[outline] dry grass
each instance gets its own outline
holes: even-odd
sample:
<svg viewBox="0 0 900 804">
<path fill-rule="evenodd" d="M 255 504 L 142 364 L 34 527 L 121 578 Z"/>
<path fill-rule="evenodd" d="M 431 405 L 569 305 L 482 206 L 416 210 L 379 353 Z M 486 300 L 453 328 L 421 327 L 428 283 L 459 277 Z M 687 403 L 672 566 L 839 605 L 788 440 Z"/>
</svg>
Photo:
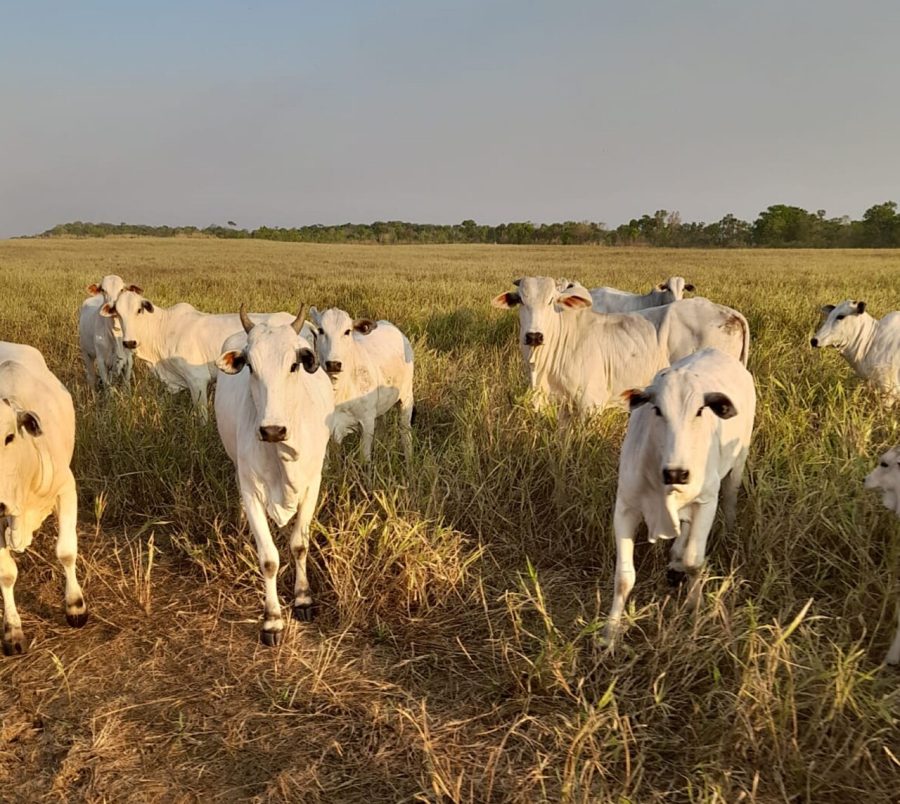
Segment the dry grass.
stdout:
<svg viewBox="0 0 900 804">
<path fill-rule="evenodd" d="M 813 353 L 806 346 L 820 303 L 864 297 L 876 315 L 897 307 L 897 252 L 715 252 L 483 247 L 346 247 L 212 241 L 97 240 L 0 242 L 0 338 L 36 344 L 76 397 L 79 431 L 75 465 L 81 496 L 81 575 L 92 619 L 80 633 L 63 625 L 61 572 L 52 557 L 52 523 L 21 560 L 17 597 L 30 647 L 24 658 L 0 660 L 0 798 L 4 801 L 315 801 L 888 802 L 900 794 L 900 675 L 878 665 L 891 634 L 892 600 L 900 596 L 898 525 L 860 485 L 873 456 L 900 440 L 898 416 L 882 409 L 837 355 Z M 191 415 L 186 398 L 170 398 L 141 370 L 135 395 L 94 398 L 86 391 L 76 344 L 76 315 L 85 285 L 112 271 L 138 283 L 159 304 L 188 300 L 207 310 L 295 308 L 299 300 L 392 319 L 410 335 L 416 349 L 418 414 L 413 472 L 404 471 L 393 427 L 378 428 L 373 478 L 360 472 L 353 443 L 329 455 L 310 568 L 320 616 L 311 626 L 291 623 L 283 646 L 267 650 L 256 643 L 262 591 L 250 538 L 237 515 L 232 471 L 212 426 Z M 512 316 L 489 309 L 488 299 L 528 272 L 638 289 L 676 272 L 688 276 L 704 294 L 744 310 L 755 334 L 750 361 L 761 395 L 756 435 L 735 533 L 714 533 L 703 610 L 693 619 L 665 583 L 665 551 L 642 545 L 623 649 L 610 659 L 595 646 L 608 604 L 614 560 L 610 521 L 624 416 L 614 411 L 563 437 L 551 416 L 533 414 L 524 404 Z M 287 600 L 291 581 L 289 565 L 281 582 Z"/>
</svg>

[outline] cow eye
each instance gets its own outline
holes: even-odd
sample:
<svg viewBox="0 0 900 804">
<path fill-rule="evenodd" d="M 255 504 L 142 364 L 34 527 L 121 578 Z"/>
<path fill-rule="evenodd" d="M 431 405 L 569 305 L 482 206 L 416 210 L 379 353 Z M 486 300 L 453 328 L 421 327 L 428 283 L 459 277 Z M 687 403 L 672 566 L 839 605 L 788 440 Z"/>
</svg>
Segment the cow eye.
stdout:
<svg viewBox="0 0 900 804">
<path fill-rule="evenodd" d="M 653 405 L 653 410 L 656 416 L 661 417 L 662 413 L 658 406 Z"/>
<path fill-rule="evenodd" d="M 318 330 L 318 334 L 323 335 L 324 335 L 324 329 L 321 327 L 319 327 Z"/>
<path fill-rule="evenodd" d="M 299 362 L 295 362 L 290 366 L 290 371 L 291 373 L 295 373 L 298 369 L 300 365 Z"/>
<path fill-rule="evenodd" d="M 345 336 L 349 336 L 351 334 L 351 330 L 349 329 L 347 330 L 346 330 L 344 334 Z"/>
<path fill-rule="evenodd" d="M 881 463 L 880 461 L 880 466 L 883 468 L 889 468 L 889 464 L 886 462 L 882 461 Z"/>
<path fill-rule="evenodd" d="M 701 407 L 702 408 L 698 409 L 696 416 L 698 417 L 702 416 L 703 410 L 705 408 Z"/>
<path fill-rule="evenodd" d="M 13 433 L 9 433 L 5 438 L 4 445 L 8 445 L 14 440 L 15 436 Z"/>
<path fill-rule="evenodd" d="M 837 321 L 843 320 L 846 316 L 842 314 L 843 315 L 838 315 L 836 318 Z"/>
</svg>

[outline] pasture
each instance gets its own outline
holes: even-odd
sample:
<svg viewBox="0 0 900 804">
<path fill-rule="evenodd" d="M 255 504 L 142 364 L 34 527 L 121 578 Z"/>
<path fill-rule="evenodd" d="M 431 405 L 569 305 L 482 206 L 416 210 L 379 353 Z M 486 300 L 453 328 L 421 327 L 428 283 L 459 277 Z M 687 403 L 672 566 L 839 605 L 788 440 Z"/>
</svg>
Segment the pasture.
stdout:
<svg viewBox="0 0 900 804">
<path fill-rule="evenodd" d="M 323 246 L 196 239 L 0 241 L 0 339 L 33 344 L 74 395 L 78 425 L 74 472 L 79 485 L 79 573 L 92 619 L 81 632 L 65 627 L 62 572 L 53 555 L 56 521 L 51 517 L 19 563 L 17 600 L 30 646 L 23 658 L 0 660 L 0 799 L 7 801 L 311 801 L 887 802 L 900 796 L 900 673 L 880 665 L 894 629 L 894 602 L 900 595 L 900 524 L 861 483 L 880 453 L 900 441 L 900 414 L 884 409 L 837 353 L 808 347 L 822 304 L 864 298 L 876 317 L 900 306 L 900 253 L 887 251 L 677 251 L 591 248 Z M 192 414 L 186 394 L 171 398 L 136 360 L 134 393 L 92 397 L 85 384 L 75 324 L 85 287 L 110 272 L 140 284 L 154 304 L 190 301 L 204 311 L 296 310 L 301 301 L 393 321 L 409 336 L 416 353 L 414 457 L 406 471 L 392 413 L 377 427 L 372 475 L 359 467 L 355 436 L 329 451 L 309 563 L 318 616 L 312 624 L 290 622 L 282 646 L 268 650 L 257 641 L 261 586 L 253 541 L 239 517 L 234 474 L 214 427 Z M 735 532 L 713 531 L 701 612 L 690 617 L 681 592 L 666 586 L 666 544 L 636 546 L 637 578 L 614 657 L 598 645 L 610 601 L 614 563 L 611 517 L 625 413 L 610 410 L 586 426 L 562 432 L 552 413 L 533 413 L 527 402 L 516 339 L 516 315 L 490 308 L 490 298 L 531 273 L 643 291 L 671 274 L 682 274 L 704 295 L 744 312 L 754 335 L 749 359 L 760 402 Z M 292 562 L 282 562 L 282 600 L 290 600 Z"/>
</svg>

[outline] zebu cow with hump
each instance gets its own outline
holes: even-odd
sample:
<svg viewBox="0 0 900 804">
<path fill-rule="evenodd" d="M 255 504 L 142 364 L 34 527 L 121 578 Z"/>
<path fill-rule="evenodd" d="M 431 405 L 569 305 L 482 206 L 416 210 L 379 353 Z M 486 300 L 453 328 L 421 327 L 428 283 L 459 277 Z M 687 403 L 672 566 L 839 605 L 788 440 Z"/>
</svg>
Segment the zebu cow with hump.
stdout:
<svg viewBox="0 0 900 804">
<path fill-rule="evenodd" d="M 631 312 L 643 309 L 666 305 L 682 299 L 685 291 L 695 291 L 694 285 L 686 282 L 684 278 L 679 276 L 672 276 L 643 295 L 608 287 L 593 288 L 589 291 L 592 298 L 594 312 L 603 313 L 620 313 Z"/>
<path fill-rule="evenodd" d="M 865 478 L 864 485 L 866 489 L 882 491 L 882 504 L 900 518 L 900 446 L 896 446 L 885 453 L 880 458 L 878 466 Z M 897 601 L 897 608 L 898 624 L 893 640 L 885 659 L 886 663 L 894 665 L 900 664 L 900 601 Z"/>
<path fill-rule="evenodd" d="M 320 313 L 314 306 L 309 313 L 315 326 L 314 335 L 318 360 L 332 381 L 335 395 L 334 440 L 340 444 L 346 434 L 357 427 L 361 429 L 360 447 L 362 460 L 367 463 L 371 460 L 372 448 L 376 419 L 398 404 L 400 408 L 399 424 L 402 447 L 407 461 L 411 458 L 411 428 L 414 410 L 413 383 L 414 364 L 412 347 L 408 339 L 396 326 L 385 320 L 352 319 L 345 311 L 335 308 Z"/>
<path fill-rule="evenodd" d="M 845 300 L 836 305 L 826 305 L 821 310 L 827 318 L 811 340 L 812 347 L 835 347 L 861 378 L 869 381 L 884 394 L 888 404 L 900 403 L 900 312 L 889 313 L 879 320 L 866 313 L 866 301 Z"/>
<path fill-rule="evenodd" d="M 753 377 L 739 361 L 715 349 L 704 349 L 659 372 L 648 387 L 627 393 L 631 413 L 621 453 L 614 519 L 617 559 L 612 603 L 607 628 L 607 638 L 615 639 L 628 595 L 636 582 L 633 555 L 635 534 L 642 519 L 647 524 L 648 540 L 673 539 L 669 571 L 677 575 L 686 572 L 690 578 L 689 603 L 698 604 L 700 588 L 697 577 L 704 564 L 708 536 L 716 514 L 720 488 L 724 489 L 723 504 L 727 527 L 733 527 L 736 514 L 736 499 L 747 457 L 755 415 L 756 397 Z"/>
<path fill-rule="evenodd" d="M 130 384 L 133 362 L 133 356 L 129 350 L 125 350 L 122 344 L 122 332 L 118 320 L 100 315 L 100 309 L 106 303 L 100 295 L 87 298 L 81 306 L 79 317 L 79 341 L 88 384 L 93 388 L 97 388 L 98 378 L 104 387 L 109 387 L 121 377 L 126 387 Z"/>
<path fill-rule="evenodd" d="M 56 554 L 65 571 L 65 609 L 67 622 L 74 627 L 84 626 L 88 616 L 75 569 L 77 554 L 77 490 L 70 464 L 74 448 L 75 418 L 73 403 L 68 391 L 49 370 L 40 352 L 29 346 L 0 341 L 0 585 L 4 609 L 2 648 L 5 655 L 24 653 L 26 645 L 14 597 L 14 588 L 18 572 L 12 552 L 21 552 L 30 546 L 34 534 L 52 510 L 56 512 L 58 527 Z"/>
<path fill-rule="evenodd" d="M 216 364 L 222 373 L 215 397 L 216 422 L 223 446 L 236 467 L 242 505 L 255 540 L 265 585 L 264 618 L 259 638 L 270 647 L 280 643 L 284 626 L 276 584 L 280 558 L 266 516 L 283 528 L 295 516 L 289 543 L 296 570 L 292 615 L 299 620 L 311 620 L 313 609 L 306 569 L 310 525 L 316 508 L 326 450 L 332 427 L 334 397 L 329 378 L 320 370 L 311 344 L 301 335 L 306 307 L 289 323 L 252 322 L 241 307 L 239 317 L 243 330 L 227 339 Z"/>
<path fill-rule="evenodd" d="M 173 394 L 187 389 L 204 419 L 208 416 L 207 406 L 208 386 L 217 377 L 216 364 L 224 340 L 242 329 L 240 317 L 236 314 L 207 314 L 186 303 L 179 303 L 169 308 L 159 307 L 133 290 L 124 290 L 113 304 L 106 303 L 101 309 L 101 315 L 119 317 L 123 333 L 123 346 L 151 365 L 154 373 Z M 294 318 L 286 313 L 252 314 L 249 319 L 257 322 L 288 323 Z"/>
<path fill-rule="evenodd" d="M 626 314 L 602 314 L 593 312 L 590 294 L 583 286 L 572 282 L 557 282 L 547 277 L 527 277 L 516 281 L 517 291 L 499 294 L 491 304 L 503 308 L 519 307 L 520 347 L 537 400 L 552 399 L 586 413 L 612 405 L 626 406 L 621 397 L 622 392 L 633 387 L 647 384 L 659 369 L 702 348 L 716 347 L 746 363 L 749 346 L 749 329 L 745 318 L 739 312 L 703 299 L 692 299 Z"/>
</svg>

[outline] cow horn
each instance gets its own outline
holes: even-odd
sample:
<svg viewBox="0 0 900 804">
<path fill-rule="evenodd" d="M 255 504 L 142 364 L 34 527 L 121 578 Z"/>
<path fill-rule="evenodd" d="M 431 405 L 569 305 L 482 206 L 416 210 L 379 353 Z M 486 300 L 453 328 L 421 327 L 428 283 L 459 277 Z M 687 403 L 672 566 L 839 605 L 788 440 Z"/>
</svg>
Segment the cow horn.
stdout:
<svg viewBox="0 0 900 804">
<path fill-rule="evenodd" d="M 246 311 L 246 305 L 242 303 L 239 313 L 240 319 L 245 332 L 249 334 L 252 329 L 255 325 L 249 317 Z"/>
<path fill-rule="evenodd" d="M 296 318 L 291 325 L 294 330 L 299 335 L 301 331 L 306 318 L 307 310 L 307 305 L 302 303 Z"/>
</svg>

